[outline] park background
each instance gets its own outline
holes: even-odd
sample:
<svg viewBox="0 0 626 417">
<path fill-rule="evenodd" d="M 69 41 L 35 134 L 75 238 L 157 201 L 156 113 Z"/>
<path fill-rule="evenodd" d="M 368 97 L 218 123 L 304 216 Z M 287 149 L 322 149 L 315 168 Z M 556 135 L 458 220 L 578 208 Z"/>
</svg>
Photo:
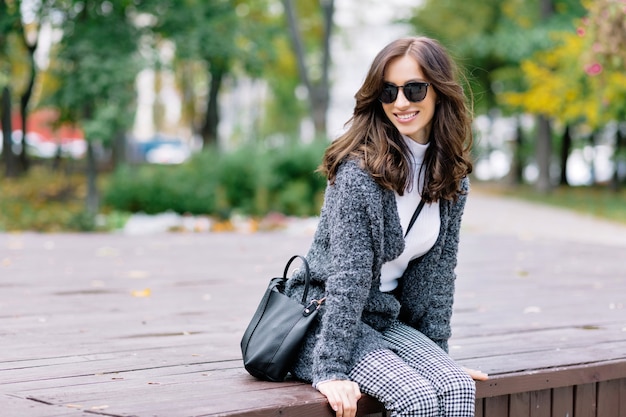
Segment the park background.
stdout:
<svg viewBox="0 0 626 417">
<path fill-rule="evenodd" d="M 3 0 L 0 4 L 0 71 L 2 143 L 0 182 L 0 230 L 71 231 L 118 230 L 135 214 L 175 213 L 195 219 L 191 230 L 233 230 L 237 219 L 246 218 L 248 230 L 282 227 L 285 216 L 316 216 L 326 181 L 314 172 L 329 141 L 338 136 L 352 113 L 353 98 L 376 52 L 394 38 L 408 34 L 422 34 L 439 39 L 456 58 L 464 72 L 467 91 L 473 95 L 475 119 L 474 186 L 486 191 L 561 205 L 626 223 L 624 184 L 626 180 L 626 2 L 621 0 L 580 1 L 576 0 L 422 0 L 118 0 L 96 1 L 56 0 Z"/>
</svg>

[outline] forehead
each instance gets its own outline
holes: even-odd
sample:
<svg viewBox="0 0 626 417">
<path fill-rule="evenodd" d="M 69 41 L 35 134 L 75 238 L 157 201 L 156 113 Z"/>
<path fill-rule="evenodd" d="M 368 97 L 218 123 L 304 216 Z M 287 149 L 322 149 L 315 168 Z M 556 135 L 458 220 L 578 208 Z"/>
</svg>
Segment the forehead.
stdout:
<svg viewBox="0 0 626 417">
<path fill-rule="evenodd" d="M 421 68 L 418 63 L 413 57 L 406 55 L 392 59 L 386 66 L 383 76 L 385 82 L 389 82 L 398 85 L 402 85 L 409 81 L 426 81 Z"/>
</svg>

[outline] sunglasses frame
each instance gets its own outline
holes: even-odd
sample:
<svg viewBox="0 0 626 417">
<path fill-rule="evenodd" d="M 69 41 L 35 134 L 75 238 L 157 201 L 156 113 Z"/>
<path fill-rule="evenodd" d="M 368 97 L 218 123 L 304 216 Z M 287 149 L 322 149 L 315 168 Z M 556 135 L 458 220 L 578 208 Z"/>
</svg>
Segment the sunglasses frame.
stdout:
<svg viewBox="0 0 626 417">
<path fill-rule="evenodd" d="M 384 83 L 383 88 L 379 96 L 379 101 L 384 104 L 389 104 L 393 103 L 397 100 L 398 94 L 401 88 L 405 97 L 409 102 L 416 103 L 423 101 L 426 97 L 428 93 L 428 87 L 432 84 L 427 82 L 411 81 L 401 86 L 386 82 Z M 405 88 L 413 85 L 417 85 L 421 88 L 423 85 L 425 91 L 424 95 L 421 99 L 417 100 L 412 100 L 409 96 L 405 92 Z M 392 100 L 387 102 L 383 101 L 382 97 L 386 88 L 391 87 L 395 88 L 395 92 L 392 94 L 393 98 Z"/>
</svg>

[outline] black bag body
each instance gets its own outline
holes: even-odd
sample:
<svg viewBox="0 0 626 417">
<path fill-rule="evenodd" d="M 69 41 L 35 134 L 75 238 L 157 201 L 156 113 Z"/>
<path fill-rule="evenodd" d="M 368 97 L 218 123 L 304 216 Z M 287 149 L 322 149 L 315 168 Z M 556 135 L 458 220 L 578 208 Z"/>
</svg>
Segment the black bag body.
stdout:
<svg viewBox="0 0 626 417">
<path fill-rule="evenodd" d="M 313 322 L 324 299 L 307 301 L 307 297 L 310 283 L 310 275 L 308 263 L 304 257 L 295 254 L 288 262 L 282 277 L 272 279 L 256 311 L 241 340 L 241 347 L 244 365 L 245 369 L 252 375 L 260 379 L 277 382 L 283 381 L 293 365 L 308 328 Z M 284 294 L 284 290 L 289 267 L 296 258 L 302 259 L 305 270 L 305 290 L 300 303 Z"/>
</svg>

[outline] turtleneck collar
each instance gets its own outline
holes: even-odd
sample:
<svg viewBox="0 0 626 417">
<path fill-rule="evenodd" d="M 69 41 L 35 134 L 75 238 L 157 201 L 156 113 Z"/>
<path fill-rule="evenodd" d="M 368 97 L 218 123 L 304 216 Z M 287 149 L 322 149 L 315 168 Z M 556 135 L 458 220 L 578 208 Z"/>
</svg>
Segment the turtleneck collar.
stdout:
<svg viewBox="0 0 626 417">
<path fill-rule="evenodd" d="M 416 165 L 422 164 L 427 150 L 430 145 L 430 142 L 426 144 L 421 144 L 413 140 L 409 137 L 403 134 L 402 136 L 412 155 L 412 162 Z"/>
</svg>

